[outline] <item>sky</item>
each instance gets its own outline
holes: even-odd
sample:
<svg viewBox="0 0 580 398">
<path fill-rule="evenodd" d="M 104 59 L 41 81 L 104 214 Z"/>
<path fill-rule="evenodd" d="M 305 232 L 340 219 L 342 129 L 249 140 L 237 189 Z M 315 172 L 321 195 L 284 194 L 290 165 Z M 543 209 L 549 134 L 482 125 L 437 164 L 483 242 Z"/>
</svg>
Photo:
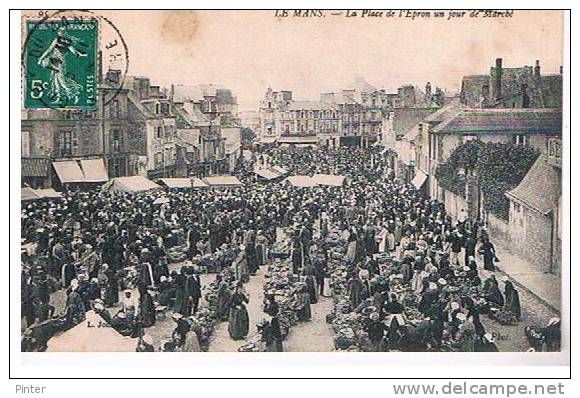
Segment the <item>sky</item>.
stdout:
<svg viewBox="0 0 580 398">
<path fill-rule="evenodd" d="M 413 83 L 423 87 L 427 81 L 453 92 L 459 90 L 462 75 L 488 73 L 496 58 L 501 56 L 505 67 L 532 65 L 540 59 L 543 73 L 557 73 L 562 62 L 562 46 L 563 14 L 559 11 L 516 11 L 512 18 L 456 18 L 451 20 L 431 18 L 346 17 L 344 13 L 334 16 L 328 10 L 323 18 L 276 17 L 273 11 L 99 11 L 114 24 L 127 43 L 129 58 L 129 75 L 150 76 L 153 84 L 165 86 L 172 84 L 218 84 L 231 89 L 238 98 L 240 110 L 254 110 L 268 88 L 293 91 L 295 99 L 318 99 L 321 92 L 331 92 L 350 87 L 357 77 L 363 77 L 375 87 L 393 91 L 402 84 Z"/>
</svg>

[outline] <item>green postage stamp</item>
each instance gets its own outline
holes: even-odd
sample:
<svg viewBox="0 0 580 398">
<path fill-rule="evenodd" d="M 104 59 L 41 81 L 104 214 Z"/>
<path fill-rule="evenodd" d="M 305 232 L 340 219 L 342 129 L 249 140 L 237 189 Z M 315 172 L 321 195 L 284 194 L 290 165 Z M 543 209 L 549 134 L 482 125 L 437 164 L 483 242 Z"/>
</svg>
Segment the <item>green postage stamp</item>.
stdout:
<svg viewBox="0 0 580 398">
<path fill-rule="evenodd" d="M 24 49 L 23 61 L 24 75 L 24 108 L 95 109 L 96 105 L 97 77 L 97 59 L 99 27 L 97 19 L 67 19 L 63 18 L 56 20 L 27 21 L 26 26 L 27 34 Z"/>
</svg>

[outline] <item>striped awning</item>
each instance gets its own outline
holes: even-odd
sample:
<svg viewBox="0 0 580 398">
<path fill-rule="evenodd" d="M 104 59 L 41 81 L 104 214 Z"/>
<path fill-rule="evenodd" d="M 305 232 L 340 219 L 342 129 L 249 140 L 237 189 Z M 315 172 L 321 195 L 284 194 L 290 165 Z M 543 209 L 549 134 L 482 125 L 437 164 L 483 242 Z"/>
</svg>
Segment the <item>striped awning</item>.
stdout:
<svg viewBox="0 0 580 398">
<path fill-rule="evenodd" d="M 21 158 L 21 177 L 48 177 L 50 160 L 46 158 Z"/>
</svg>

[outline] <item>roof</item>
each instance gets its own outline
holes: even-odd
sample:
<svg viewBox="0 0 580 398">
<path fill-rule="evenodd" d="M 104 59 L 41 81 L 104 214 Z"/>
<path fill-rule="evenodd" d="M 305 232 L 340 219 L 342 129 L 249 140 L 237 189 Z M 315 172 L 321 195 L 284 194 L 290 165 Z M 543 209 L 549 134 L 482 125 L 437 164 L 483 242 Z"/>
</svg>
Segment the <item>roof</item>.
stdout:
<svg viewBox="0 0 580 398">
<path fill-rule="evenodd" d="M 91 310 L 86 313 L 86 318 L 83 322 L 64 332 L 56 335 L 49 340 L 47 344 L 47 352 L 135 352 L 137 345 L 137 339 L 123 336 L 117 332 L 114 328 L 110 327 L 102 317 Z"/>
<path fill-rule="evenodd" d="M 32 200 L 41 199 L 40 198 L 35 191 L 35 190 L 29 187 L 22 187 L 21 190 L 21 201 L 28 201 Z"/>
<path fill-rule="evenodd" d="M 85 182 L 84 174 L 76 160 L 69 160 L 67 161 L 60 161 L 52 163 L 57 174 L 60 180 L 63 184 L 68 183 L 74 183 Z"/>
<path fill-rule="evenodd" d="M 412 141 L 416 140 L 418 135 L 419 135 L 419 125 L 415 125 L 409 130 L 407 132 L 403 137 L 403 140 L 411 142 Z"/>
<path fill-rule="evenodd" d="M 99 158 L 97 159 L 81 160 L 80 162 L 84 174 L 84 178 L 85 182 L 105 182 L 109 180 L 108 175 L 103 159 Z"/>
<path fill-rule="evenodd" d="M 27 158 L 23 157 L 21 160 L 21 177 L 47 177 L 49 172 L 49 168 L 50 160 L 47 158 Z"/>
<path fill-rule="evenodd" d="M 293 101 L 288 104 L 287 109 L 291 111 L 294 110 L 329 110 L 336 109 L 332 105 L 324 102 L 316 101 Z"/>
<path fill-rule="evenodd" d="M 466 109 L 467 107 L 461 103 L 458 98 L 454 98 L 450 103 L 444 106 L 425 118 L 425 122 L 435 123 L 439 123 L 450 119 L 454 117 L 459 113 Z"/>
<path fill-rule="evenodd" d="M 234 187 L 243 186 L 243 184 L 237 177 L 229 175 L 223 175 L 221 176 L 214 176 L 203 178 L 204 182 L 210 186 L 215 187 Z"/>
<path fill-rule="evenodd" d="M 41 198 L 62 198 L 62 193 L 58 192 L 51 188 L 46 188 L 48 189 L 39 189 L 35 190 L 35 193 Z"/>
<path fill-rule="evenodd" d="M 184 119 L 186 123 L 192 127 L 201 126 L 207 126 L 211 125 L 211 122 L 207 116 L 201 111 L 194 107 L 188 107 L 188 109 L 182 108 L 177 108 L 176 114 Z"/>
<path fill-rule="evenodd" d="M 173 85 L 173 95 L 174 101 L 179 102 L 183 102 L 187 100 L 192 100 L 194 101 L 202 99 L 206 96 L 215 96 L 218 89 L 223 88 L 223 87 L 210 84 L 203 85 Z"/>
<path fill-rule="evenodd" d="M 471 109 L 465 110 L 459 113 L 454 117 L 440 124 L 433 129 L 434 132 L 467 134 L 488 133 L 530 133 L 561 134 L 562 128 L 562 116 L 561 109 Z"/>
<path fill-rule="evenodd" d="M 303 136 L 305 135 L 297 136 L 299 135 L 296 135 L 292 136 L 281 136 L 278 138 L 278 142 L 282 144 L 316 144 L 318 143 L 318 139 L 316 135 L 311 135 Z"/>
<path fill-rule="evenodd" d="M 259 143 L 266 144 L 271 144 L 276 142 L 277 141 L 277 137 L 273 136 L 272 137 L 262 136 L 263 137 L 259 137 Z"/>
<path fill-rule="evenodd" d="M 433 108 L 427 107 L 429 108 L 396 108 L 394 111 L 393 126 L 393 130 L 398 134 L 405 134 L 416 125 L 424 120 L 434 112 Z"/>
<path fill-rule="evenodd" d="M 296 187 L 313 187 L 317 186 L 316 182 L 312 179 L 312 177 L 305 175 L 297 175 L 295 176 L 291 176 L 286 178 L 285 181 L 289 183 L 293 186 Z"/>
<path fill-rule="evenodd" d="M 254 170 L 254 173 L 258 175 L 258 176 L 267 180 L 271 180 L 282 177 L 282 174 L 278 173 L 270 168 L 258 168 Z"/>
<path fill-rule="evenodd" d="M 489 74 L 480 74 L 478 75 L 467 75 L 463 76 L 462 81 L 468 83 L 473 83 L 484 84 L 489 83 L 490 79 L 490 78 Z"/>
<path fill-rule="evenodd" d="M 341 186 L 345 183 L 346 177 L 341 175 L 323 174 L 316 174 L 312 177 L 312 181 L 318 185 L 331 186 Z"/>
<path fill-rule="evenodd" d="M 199 178 L 163 178 L 158 180 L 164 185 L 170 188 L 196 188 L 207 187 L 208 185 Z"/>
<path fill-rule="evenodd" d="M 421 189 L 421 188 L 427 179 L 428 176 L 422 171 L 418 168 L 414 177 L 411 183 L 417 190 Z"/>
<path fill-rule="evenodd" d="M 146 191 L 152 189 L 160 188 L 161 187 L 148 179 L 142 176 L 130 176 L 128 177 L 118 177 L 112 179 L 102 187 L 102 191 L 123 192 L 135 192 Z"/>
<path fill-rule="evenodd" d="M 271 169 L 278 173 L 283 175 L 288 174 L 289 174 L 289 171 L 286 169 L 282 167 L 277 165 L 274 165 L 269 168 Z"/>
<path fill-rule="evenodd" d="M 542 214 L 547 214 L 556 207 L 561 195 L 561 176 L 559 171 L 548 163 L 548 159 L 546 155 L 541 154 L 517 187 L 506 193 L 507 198 L 515 200 L 536 211 Z"/>
<path fill-rule="evenodd" d="M 542 95 L 544 106 L 549 108 L 551 107 L 558 108 L 562 106 L 562 97 L 563 93 L 562 86 L 563 81 L 562 80 L 563 76 L 559 74 L 555 75 L 542 75 L 541 77 Z"/>
</svg>

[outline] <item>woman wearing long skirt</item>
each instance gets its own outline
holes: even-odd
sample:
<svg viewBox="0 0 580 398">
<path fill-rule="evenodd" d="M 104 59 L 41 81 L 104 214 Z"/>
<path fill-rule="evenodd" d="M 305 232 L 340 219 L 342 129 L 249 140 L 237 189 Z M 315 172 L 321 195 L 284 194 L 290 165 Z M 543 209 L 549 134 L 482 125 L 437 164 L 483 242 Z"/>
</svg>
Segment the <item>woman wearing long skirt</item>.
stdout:
<svg viewBox="0 0 580 398">
<path fill-rule="evenodd" d="M 185 277 L 181 271 L 175 278 L 175 299 L 173 311 L 176 313 L 184 314 L 186 305 L 185 288 Z"/>
<path fill-rule="evenodd" d="M 245 283 L 249 281 L 249 274 L 250 274 L 244 245 L 240 245 L 240 252 L 235 260 L 234 259 L 235 265 L 236 279 L 241 282 Z"/>
<path fill-rule="evenodd" d="M 156 318 L 155 307 L 152 296 L 148 292 L 144 286 L 140 285 L 139 290 L 140 295 L 139 300 L 139 314 L 143 327 L 149 327 L 155 324 Z"/>
<path fill-rule="evenodd" d="M 294 300 L 298 321 L 309 321 L 311 318 L 311 307 L 310 298 L 307 287 L 306 283 L 300 283 L 300 285 L 298 286 L 294 295 Z"/>
<path fill-rule="evenodd" d="M 298 240 L 294 240 L 291 252 L 291 256 L 293 273 L 296 274 L 300 274 L 301 270 L 303 266 L 303 251 L 301 242 Z"/>
<path fill-rule="evenodd" d="M 495 271 L 496 269 L 494 262 L 497 261 L 494 245 L 488 240 L 490 239 L 485 238 L 478 252 L 483 255 L 484 263 L 484 269 L 490 271 Z"/>
<path fill-rule="evenodd" d="M 184 342 L 180 349 L 181 352 L 201 352 L 201 347 L 199 342 L 199 338 L 195 326 L 192 326 L 190 330 L 185 334 Z"/>
<path fill-rule="evenodd" d="M 228 316 L 229 308 L 229 304 L 231 296 L 230 290 L 227 282 L 220 280 L 218 284 L 216 304 L 216 316 L 221 320 L 227 320 Z"/>
<path fill-rule="evenodd" d="M 348 245 L 346 256 L 346 261 L 353 262 L 355 262 L 357 256 L 358 248 L 358 235 L 354 229 L 353 230 L 349 236 Z"/>
<path fill-rule="evenodd" d="M 235 291 L 232 295 L 229 305 L 230 310 L 229 315 L 229 321 L 228 330 L 231 338 L 235 340 L 240 340 L 245 338 L 249 331 L 249 316 L 245 304 L 249 302 L 249 300 L 243 290 L 243 286 L 239 281 Z"/>
<path fill-rule="evenodd" d="M 302 273 L 302 277 L 304 278 L 304 282 L 306 283 L 310 299 L 311 304 L 316 304 L 318 301 L 318 293 L 316 277 L 316 269 L 313 265 L 309 264 L 303 268 Z"/>
<path fill-rule="evenodd" d="M 377 236 L 378 242 L 378 249 L 379 253 L 384 253 L 388 251 L 387 246 L 388 248 L 387 240 L 389 232 L 385 225 L 383 226 L 381 230 Z"/>
<path fill-rule="evenodd" d="M 521 318 L 521 307 L 520 302 L 519 295 L 518 291 L 514 288 L 513 284 L 509 280 L 505 282 L 505 299 L 504 310 L 511 313 L 515 315 L 518 320 Z"/>
<path fill-rule="evenodd" d="M 262 231 L 258 231 L 258 233 L 256 239 L 256 249 L 258 260 L 258 264 L 259 266 L 263 265 L 267 262 L 268 256 L 267 254 L 268 242 L 267 238 L 264 236 Z"/>
</svg>

